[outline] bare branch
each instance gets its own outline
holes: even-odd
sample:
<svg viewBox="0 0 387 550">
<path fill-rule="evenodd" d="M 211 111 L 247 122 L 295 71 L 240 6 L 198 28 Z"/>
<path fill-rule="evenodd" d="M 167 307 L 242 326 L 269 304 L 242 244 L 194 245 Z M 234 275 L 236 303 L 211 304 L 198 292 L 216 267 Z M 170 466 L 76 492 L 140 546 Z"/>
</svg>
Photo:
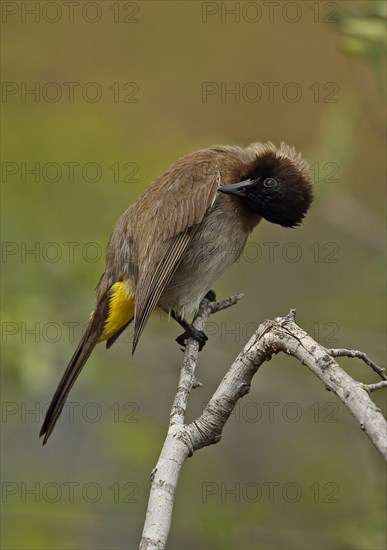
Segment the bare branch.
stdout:
<svg viewBox="0 0 387 550">
<path fill-rule="evenodd" d="M 185 350 L 183 362 L 181 368 L 180 377 L 177 390 L 171 412 L 170 419 L 170 426 L 177 424 L 183 426 L 189 396 L 192 388 L 199 387 L 203 385 L 195 379 L 195 373 L 199 351 L 199 345 L 197 341 L 189 337 Z M 244 295 L 240 294 L 228 298 L 220 302 L 211 302 L 206 299 L 203 300 L 193 323 L 194 327 L 200 330 L 204 330 L 205 324 L 210 314 L 223 310 L 236 304 Z"/>
<path fill-rule="evenodd" d="M 344 356 L 354 358 L 359 358 L 372 368 L 383 380 L 387 380 L 387 377 L 385 373 L 385 369 L 379 366 L 373 361 L 363 352 L 356 350 L 350 350 L 342 348 L 337 349 L 327 349 L 327 351 L 331 357 L 340 357 Z"/>
<path fill-rule="evenodd" d="M 188 399 L 192 388 L 198 385 L 195 375 L 198 352 L 198 343 L 192 339 L 188 340 L 181 370 L 178 388 L 171 411 L 169 430 L 158 462 L 151 476 L 152 484 L 140 550 L 165 548 L 170 526 L 175 492 L 181 469 L 186 459 L 202 447 L 216 443 L 221 439 L 223 428 L 238 400 L 249 392 L 251 381 L 261 364 L 280 351 L 293 356 L 310 369 L 324 384 L 326 388 L 334 392 L 350 411 L 383 457 L 387 460 L 387 425 L 380 410 L 369 397 L 370 392 L 387 387 L 386 377 L 383 369 L 370 360 L 364 353 L 352 350 L 329 350 L 320 345 L 295 323 L 295 310 L 291 310 L 287 316 L 262 323 L 233 363 L 199 418 L 188 425 L 184 423 Z M 384 380 L 376 384 L 364 384 L 353 379 L 343 370 L 333 358 L 335 356 L 360 357 Z M 203 301 L 194 322 L 195 327 L 202 330 L 210 314 L 235 304 L 242 296 L 235 296 L 220 302 Z"/>
<path fill-rule="evenodd" d="M 380 389 L 387 388 L 387 382 L 386 380 L 380 381 L 382 382 L 371 384 L 363 384 L 363 388 L 370 393 L 374 391 L 376 391 Z"/>
<path fill-rule="evenodd" d="M 184 423 L 188 400 L 192 388 L 202 385 L 195 379 L 195 373 L 199 351 L 199 343 L 192 338 L 188 338 L 181 369 L 178 387 L 171 410 L 169 427 L 166 439 L 158 461 L 151 475 L 151 489 L 145 523 L 139 550 L 152 549 L 164 549 L 166 543 L 170 527 L 175 492 L 181 469 L 185 461 L 193 452 L 190 441 L 186 436 Z M 226 299 L 221 302 L 211 302 L 204 298 L 193 323 L 196 329 L 203 330 L 210 314 L 227 308 L 237 303 L 244 295 L 240 294 Z"/>
<path fill-rule="evenodd" d="M 297 358 L 318 376 L 328 389 L 335 393 L 358 421 L 361 429 L 364 430 L 382 456 L 387 462 L 387 424 L 380 410 L 370 398 L 362 383 L 356 381 L 345 372 L 332 357 L 329 351 L 315 341 L 293 321 L 290 321 L 287 317 L 278 323 L 276 328 L 267 337 L 271 345 L 284 352 L 292 355 Z"/>
</svg>

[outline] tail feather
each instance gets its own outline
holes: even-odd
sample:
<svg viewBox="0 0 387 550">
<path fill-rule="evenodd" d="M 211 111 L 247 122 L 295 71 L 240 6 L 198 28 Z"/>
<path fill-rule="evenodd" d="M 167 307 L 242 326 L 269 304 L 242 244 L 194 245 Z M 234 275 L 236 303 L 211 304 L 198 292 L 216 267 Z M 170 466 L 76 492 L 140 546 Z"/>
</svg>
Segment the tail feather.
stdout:
<svg viewBox="0 0 387 550">
<path fill-rule="evenodd" d="M 54 395 L 45 417 L 39 436 L 44 437 L 43 442 L 44 446 L 51 434 L 62 411 L 69 393 L 72 387 L 102 334 L 107 313 L 107 301 L 106 299 L 97 305 L 94 315 L 84 335 L 70 361 L 65 371 Z"/>
</svg>

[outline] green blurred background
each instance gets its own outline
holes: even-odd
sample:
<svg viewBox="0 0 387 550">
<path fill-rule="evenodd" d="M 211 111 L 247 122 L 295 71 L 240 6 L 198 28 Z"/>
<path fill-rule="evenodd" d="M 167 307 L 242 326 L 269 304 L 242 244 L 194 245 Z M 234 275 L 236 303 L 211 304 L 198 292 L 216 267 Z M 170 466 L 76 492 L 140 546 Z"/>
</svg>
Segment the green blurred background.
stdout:
<svg viewBox="0 0 387 550">
<path fill-rule="evenodd" d="M 291 231 L 263 222 L 252 235 L 247 254 L 216 286 L 218 297 L 244 291 L 246 297 L 238 305 L 209 319 L 210 340 L 200 357 L 198 376 L 204 385 L 190 396 L 189 421 L 197 416 L 256 325 L 297 307 L 297 321 L 325 346 L 361 349 L 381 365 L 385 362 L 385 292 L 384 277 L 385 154 L 384 95 L 385 2 L 357 2 L 147 2 L 63 2 L 3 2 L 2 205 L 3 211 L 2 396 L 3 492 L 2 549 L 134 549 L 140 538 L 149 490 L 149 475 L 156 462 L 166 431 L 182 355 L 174 340 L 180 328 L 155 317 L 147 326 L 135 356 L 131 358 L 129 342 L 122 338 L 110 351 L 98 346 L 70 396 L 70 402 L 48 444 L 43 448 L 37 437 L 45 409 L 93 308 L 93 290 L 104 267 L 104 249 L 116 219 L 155 176 L 183 154 L 215 144 L 248 144 L 255 141 L 285 141 L 296 146 L 312 164 L 316 198 L 303 226 Z M 221 443 L 198 452 L 185 466 L 178 486 L 169 549 L 385 549 L 385 468 L 381 458 L 345 408 L 307 369 L 289 357 L 278 356 L 262 367 L 227 425 Z M 354 377 L 369 383 L 377 378 L 364 364 L 348 360 L 341 363 Z M 373 393 L 373 400 L 386 412 L 385 396 Z M 24 92 L 36 86 L 36 96 Z M 75 97 L 68 96 L 71 81 Z"/>
</svg>

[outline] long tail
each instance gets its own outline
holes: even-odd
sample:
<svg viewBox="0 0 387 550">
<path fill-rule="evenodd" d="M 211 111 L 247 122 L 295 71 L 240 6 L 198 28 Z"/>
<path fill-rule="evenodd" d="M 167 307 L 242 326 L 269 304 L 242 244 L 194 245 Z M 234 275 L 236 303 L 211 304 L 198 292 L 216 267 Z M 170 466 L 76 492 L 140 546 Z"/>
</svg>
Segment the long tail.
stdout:
<svg viewBox="0 0 387 550">
<path fill-rule="evenodd" d="M 108 301 L 106 297 L 98 303 L 92 318 L 86 331 L 67 367 L 57 388 L 47 412 L 40 432 L 40 437 L 44 436 L 43 445 L 46 443 L 51 434 L 62 411 L 68 395 L 72 387 L 98 341 L 104 329 L 104 325 L 108 311 Z"/>
</svg>

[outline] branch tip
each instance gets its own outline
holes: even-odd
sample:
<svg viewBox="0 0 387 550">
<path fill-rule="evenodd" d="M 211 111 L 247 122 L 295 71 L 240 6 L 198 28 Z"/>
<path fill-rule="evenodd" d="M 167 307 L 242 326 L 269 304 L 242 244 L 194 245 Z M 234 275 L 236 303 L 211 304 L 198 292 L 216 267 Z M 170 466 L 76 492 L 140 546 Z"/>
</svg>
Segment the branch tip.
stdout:
<svg viewBox="0 0 387 550">
<path fill-rule="evenodd" d="M 287 316 L 286 317 L 287 320 L 295 322 L 296 320 L 296 316 L 297 310 L 295 308 L 291 308 Z"/>
<path fill-rule="evenodd" d="M 239 295 L 234 295 L 220 301 L 210 302 L 207 301 L 208 306 L 210 309 L 210 313 L 212 314 L 223 310 L 234 305 L 244 297 L 244 294 L 237 294 Z"/>
<path fill-rule="evenodd" d="M 355 358 L 355 357 L 360 359 L 373 369 L 372 370 L 378 374 L 382 380 L 387 381 L 387 377 L 385 373 L 385 369 L 378 365 L 372 360 L 363 352 L 356 350 L 351 350 L 343 348 L 337 348 L 332 349 L 327 349 L 328 354 L 332 357 L 346 357 Z"/>
<path fill-rule="evenodd" d="M 203 386 L 203 384 L 195 378 L 194 377 L 192 384 L 192 388 L 195 389 Z"/>
</svg>

